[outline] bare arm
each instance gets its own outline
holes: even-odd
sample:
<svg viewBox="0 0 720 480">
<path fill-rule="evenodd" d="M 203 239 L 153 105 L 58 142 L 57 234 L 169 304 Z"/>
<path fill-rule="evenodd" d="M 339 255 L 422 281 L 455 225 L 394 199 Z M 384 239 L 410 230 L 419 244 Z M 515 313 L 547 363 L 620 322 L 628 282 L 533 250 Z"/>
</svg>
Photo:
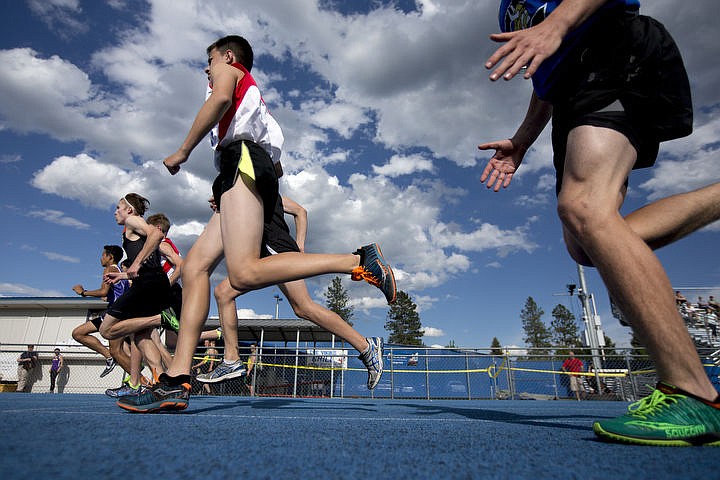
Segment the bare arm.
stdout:
<svg viewBox="0 0 720 480">
<path fill-rule="evenodd" d="M 173 273 L 172 273 L 169 278 L 170 285 L 174 285 L 178 278 L 180 278 L 182 267 L 184 261 L 173 249 L 170 245 L 165 242 L 161 242 L 159 246 L 160 251 L 174 267 Z"/>
<path fill-rule="evenodd" d="M 487 182 L 487 188 L 493 188 L 497 192 L 501 187 L 506 188 L 510 183 L 513 176 L 522 162 L 525 154 L 546 126 L 552 115 L 552 104 L 541 100 L 533 93 L 525 118 L 513 137 L 509 139 L 485 143 L 478 146 L 479 150 L 495 150 L 495 154 L 488 162 L 481 176 L 480 181 Z"/>
<path fill-rule="evenodd" d="M 134 261 L 124 274 L 127 278 L 131 279 L 135 278 L 142 264 L 158 247 L 164 236 L 162 232 L 157 228 L 146 223 L 142 217 L 134 215 L 127 218 L 125 224 L 129 231 L 126 235 L 132 233 L 145 237 L 146 239 L 143 247 Z M 107 274 L 106 277 L 113 278 L 117 278 L 124 273 L 117 274 Z"/>
<path fill-rule="evenodd" d="M 210 68 L 213 79 L 213 90 L 199 111 L 182 145 L 178 150 L 163 161 L 169 172 L 174 175 L 180 170 L 180 165 L 186 161 L 192 151 L 220 120 L 231 104 L 235 87 L 244 74 L 239 70 L 227 64 L 221 63 L 213 63 Z"/>
<path fill-rule="evenodd" d="M 79 295 L 86 297 L 88 296 L 93 297 L 98 297 L 100 298 L 107 297 L 111 286 L 103 281 L 98 289 L 92 290 L 85 290 L 81 284 L 75 285 L 72 290 Z M 105 278 L 105 274 L 115 271 L 108 266 L 104 268 L 103 273 L 103 279 Z"/>
<path fill-rule="evenodd" d="M 307 213 L 306 209 L 296 202 L 286 196 L 282 196 L 282 200 L 284 212 L 294 217 L 296 232 L 296 241 L 301 252 L 304 252 L 304 248 L 307 232 Z"/>
<path fill-rule="evenodd" d="M 528 79 L 535 73 L 543 61 L 557 51 L 566 35 L 577 28 L 604 4 L 608 0 L 563 0 L 547 18 L 538 25 L 519 31 L 494 34 L 490 36 L 491 40 L 504 43 L 488 59 L 485 65 L 487 69 L 495 68 L 489 77 L 493 82 L 501 77 L 507 80 L 511 79 L 524 67 L 528 67 L 523 76 Z"/>
</svg>

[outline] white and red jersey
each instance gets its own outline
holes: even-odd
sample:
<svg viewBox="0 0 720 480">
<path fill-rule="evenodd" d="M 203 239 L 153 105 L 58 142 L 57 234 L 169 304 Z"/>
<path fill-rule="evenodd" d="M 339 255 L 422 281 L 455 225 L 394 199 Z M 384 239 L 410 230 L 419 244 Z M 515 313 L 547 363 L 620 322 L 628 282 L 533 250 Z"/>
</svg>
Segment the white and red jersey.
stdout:
<svg viewBox="0 0 720 480">
<path fill-rule="evenodd" d="M 254 79 L 248 71 L 238 62 L 231 65 L 245 74 L 235 87 L 233 98 L 233 103 L 210 133 L 210 139 L 211 147 L 216 150 L 215 161 L 216 167 L 219 171 L 219 150 L 223 147 L 238 140 L 248 140 L 258 144 L 266 150 L 272 159 L 273 163 L 279 163 L 284 141 L 284 137 L 280 126 L 270 114 L 263 100 L 259 89 Z M 206 99 L 212 93 L 212 87 L 208 84 Z"/>
<path fill-rule="evenodd" d="M 161 253 L 160 258 L 161 266 L 163 270 L 169 278 L 173 273 L 176 267 L 169 261 L 168 261 L 167 257 Z M 180 253 L 178 249 L 175 245 L 169 238 L 166 237 L 161 241 L 168 244 L 179 257 Z"/>
</svg>

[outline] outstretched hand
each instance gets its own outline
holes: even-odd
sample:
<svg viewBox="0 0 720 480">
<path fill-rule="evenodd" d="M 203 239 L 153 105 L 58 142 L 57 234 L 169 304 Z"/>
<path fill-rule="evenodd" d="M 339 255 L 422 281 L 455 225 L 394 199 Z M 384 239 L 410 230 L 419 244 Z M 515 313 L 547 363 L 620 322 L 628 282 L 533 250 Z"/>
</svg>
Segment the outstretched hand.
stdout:
<svg viewBox="0 0 720 480">
<path fill-rule="evenodd" d="M 486 183 L 488 189 L 492 188 L 496 193 L 501 188 L 508 188 L 513 176 L 519 167 L 523 159 L 524 153 L 519 147 L 516 147 L 510 139 L 506 139 L 482 144 L 477 147 L 481 150 L 495 150 L 495 154 L 488 162 L 480 178 L 480 183 Z"/>
</svg>

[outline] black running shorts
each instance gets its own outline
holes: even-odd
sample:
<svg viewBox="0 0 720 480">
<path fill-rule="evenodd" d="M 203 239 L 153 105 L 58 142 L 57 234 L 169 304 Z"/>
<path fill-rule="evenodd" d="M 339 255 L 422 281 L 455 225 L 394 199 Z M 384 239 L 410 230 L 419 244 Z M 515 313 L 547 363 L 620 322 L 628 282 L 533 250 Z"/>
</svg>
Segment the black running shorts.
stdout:
<svg viewBox="0 0 720 480">
<path fill-rule="evenodd" d="M 254 176 L 255 189 L 262 199 L 264 208 L 264 223 L 270 222 L 273 214 L 273 210 L 278 198 L 278 181 L 274 165 L 271 158 L 265 149 L 253 142 L 245 140 L 240 140 L 232 143 L 220 150 L 220 172 L 213 184 L 212 189 L 218 213 L 220 211 L 222 194 L 231 189 L 241 174 L 239 168 L 243 152 L 243 144 L 247 147 Z M 247 177 L 245 181 L 253 181 Z"/>
<path fill-rule="evenodd" d="M 688 135 L 692 130 L 692 106 L 689 83 L 681 56 L 671 36 L 660 23 L 649 17 L 614 9 L 595 23 L 553 74 L 562 76 L 546 99 L 553 104 L 553 135 L 554 163 L 557 174 L 557 192 L 560 188 L 565 160 L 567 137 L 572 129 L 583 124 L 614 129 L 626 136 L 637 152 L 637 160 L 634 168 L 645 168 L 653 165 L 656 159 L 660 142 Z"/>
<path fill-rule="evenodd" d="M 113 303 L 108 309 L 106 314 L 118 319 L 123 320 L 131 318 L 135 318 L 153 316 L 159 314 L 165 309 L 171 305 L 170 286 L 169 281 L 166 274 L 160 270 L 159 272 L 145 275 L 133 280 L 130 288 Z"/>
</svg>

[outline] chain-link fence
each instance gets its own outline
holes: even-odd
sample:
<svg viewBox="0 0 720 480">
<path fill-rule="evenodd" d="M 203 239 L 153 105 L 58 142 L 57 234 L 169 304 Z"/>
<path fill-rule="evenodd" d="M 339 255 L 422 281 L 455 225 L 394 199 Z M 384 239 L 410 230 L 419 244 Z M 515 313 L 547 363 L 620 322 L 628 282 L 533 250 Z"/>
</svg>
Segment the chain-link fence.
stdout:
<svg viewBox="0 0 720 480">
<path fill-rule="evenodd" d="M 386 346 L 384 353 L 384 371 L 381 381 L 373 391 L 366 389 L 367 371 L 354 351 L 341 348 L 263 346 L 257 350 L 257 361 L 250 375 L 207 386 L 193 380 L 193 394 L 320 397 L 348 397 L 450 399 L 556 399 L 576 398 L 570 384 L 571 375 L 580 379 L 579 399 L 634 401 L 648 394 L 657 381 L 654 365 L 647 356 L 631 350 L 598 351 L 595 357 L 576 349 L 576 357 L 583 362 L 583 368 L 577 373 L 563 371 L 562 366 L 567 356 L 529 350 L 505 350 L 501 354 L 488 349 L 446 349 Z M 99 393 L 121 384 L 123 373 L 119 366 L 105 378 L 98 377 L 106 365 L 101 356 L 83 347 L 62 348 L 65 364 L 57 379 L 57 392 L 62 393 Z M 12 390 L 17 381 L 17 359 L 25 349 L 23 345 L 1 345 L 0 350 L 0 373 L 4 392 Z M 49 390 L 49 371 L 54 345 L 36 345 L 41 364 L 30 374 L 30 392 L 44 392 Z M 720 351 L 707 350 L 699 352 L 711 381 L 720 389 Z M 218 356 L 208 356 L 199 348 L 195 363 L 206 359 L 205 370 L 214 367 L 222 357 L 222 348 L 218 348 Z M 249 350 L 241 349 L 241 358 L 246 361 Z M 144 374 L 151 379 L 151 373 L 145 370 Z M 567 348 L 552 351 L 567 352 Z"/>
</svg>

